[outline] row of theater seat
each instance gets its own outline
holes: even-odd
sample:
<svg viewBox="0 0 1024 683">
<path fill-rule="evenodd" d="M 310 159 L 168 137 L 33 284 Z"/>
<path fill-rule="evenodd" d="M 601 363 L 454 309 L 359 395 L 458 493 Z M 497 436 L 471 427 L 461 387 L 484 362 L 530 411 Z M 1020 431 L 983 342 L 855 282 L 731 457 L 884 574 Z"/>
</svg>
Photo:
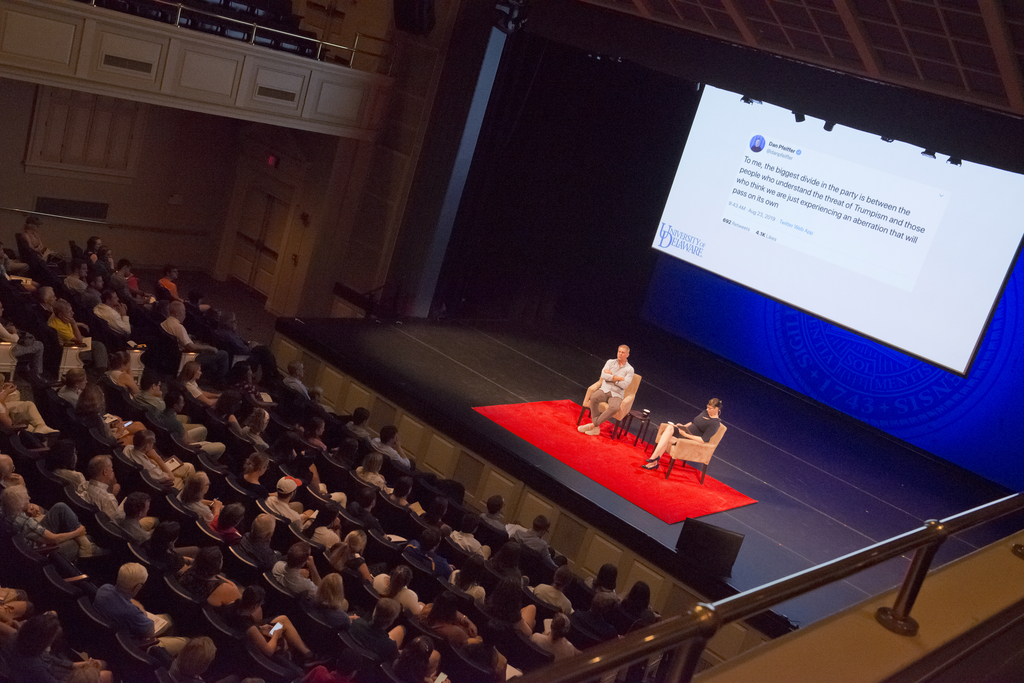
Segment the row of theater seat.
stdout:
<svg viewBox="0 0 1024 683">
<path fill-rule="evenodd" d="M 164 3 L 151 0 L 95 0 L 95 5 L 121 12 L 206 33 L 246 42 L 305 57 L 316 58 L 318 54 L 318 41 L 315 33 L 299 28 L 299 18 L 292 15 L 290 5 L 282 0 L 189 0 L 180 4 L 168 2 Z"/>
</svg>

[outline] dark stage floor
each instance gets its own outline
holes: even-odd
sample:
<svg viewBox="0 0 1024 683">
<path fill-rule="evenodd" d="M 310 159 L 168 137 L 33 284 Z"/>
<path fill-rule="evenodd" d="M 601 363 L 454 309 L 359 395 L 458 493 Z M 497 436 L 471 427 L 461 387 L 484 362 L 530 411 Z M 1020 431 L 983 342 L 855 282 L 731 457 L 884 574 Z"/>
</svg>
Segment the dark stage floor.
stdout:
<svg viewBox="0 0 1024 683">
<path fill-rule="evenodd" d="M 280 319 L 276 327 L 482 455 L 500 453 L 502 467 L 548 496 L 564 489 L 574 499 L 572 510 L 652 559 L 671 559 L 681 524 L 668 525 L 474 412 L 471 407 L 568 398 L 578 402 L 620 342 L 632 346 L 630 361 L 643 378 L 634 407 L 652 409 L 652 422 L 690 420 L 713 395 L 724 400 L 722 419 L 729 428 L 709 468 L 709 475 L 759 501 L 754 505 L 701 518 L 705 521 L 746 535 L 729 584 L 742 591 L 857 550 L 913 528 L 930 518 L 942 518 L 1006 495 L 1009 491 L 965 470 L 922 453 L 653 328 L 632 325 L 629 332 L 596 335 L 580 329 L 530 331 L 502 323 L 391 323 L 319 319 L 302 321 Z M 802 626 L 900 583 L 910 558 L 900 558 L 780 606 L 775 610 Z M 1016 517 L 948 539 L 938 554 L 937 565 L 960 557 L 1024 526 L 1024 520 Z"/>
</svg>

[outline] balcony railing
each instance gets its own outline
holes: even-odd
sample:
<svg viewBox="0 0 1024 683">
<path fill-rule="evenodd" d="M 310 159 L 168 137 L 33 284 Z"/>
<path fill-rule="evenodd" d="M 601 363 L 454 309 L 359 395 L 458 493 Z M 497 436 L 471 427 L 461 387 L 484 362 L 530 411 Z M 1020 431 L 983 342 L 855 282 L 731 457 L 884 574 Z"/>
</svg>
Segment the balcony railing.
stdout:
<svg viewBox="0 0 1024 683">
<path fill-rule="evenodd" d="M 902 635 L 915 635 L 918 623 L 911 617 L 911 612 L 936 552 L 947 537 L 1024 509 L 1024 494 L 1014 494 L 941 520 L 929 520 L 921 527 L 820 565 L 713 603 L 701 603 L 682 616 L 672 617 L 620 639 L 589 648 L 580 656 L 560 661 L 519 678 L 522 683 L 567 683 L 596 681 L 610 674 L 661 656 L 652 680 L 658 683 L 688 683 L 693 676 L 706 643 L 725 624 L 750 617 L 791 599 L 863 571 L 895 557 L 914 551 L 914 557 L 892 607 L 879 608 L 875 616 L 880 626 Z M 1011 552 L 1024 558 L 1024 548 L 1016 544 Z"/>
<path fill-rule="evenodd" d="M 373 52 L 359 47 L 360 42 L 372 41 L 385 46 L 389 42 L 385 39 L 367 34 L 356 33 L 353 46 L 345 46 L 319 39 L 311 32 L 286 30 L 204 9 L 187 4 L 171 2 L 167 0 L 81 0 L 88 4 L 118 11 L 205 33 L 217 35 L 313 59 L 337 61 L 355 69 L 356 57 L 362 54 L 363 58 L 388 59 L 389 55 L 384 52 Z M 385 69 L 373 69 L 381 73 L 389 73 L 391 65 L 389 60 Z"/>
</svg>

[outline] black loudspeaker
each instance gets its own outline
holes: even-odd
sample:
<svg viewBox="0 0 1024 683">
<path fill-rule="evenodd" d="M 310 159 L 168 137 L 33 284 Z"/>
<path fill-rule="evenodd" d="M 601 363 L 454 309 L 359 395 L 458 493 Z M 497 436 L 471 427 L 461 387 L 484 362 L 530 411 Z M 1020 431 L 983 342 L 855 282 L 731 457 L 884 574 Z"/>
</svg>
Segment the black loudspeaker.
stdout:
<svg viewBox="0 0 1024 683">
<path fill-rule="evenodd" d="M 676 547 L 677 552 L 685 562 L 706 574 L 721 577 L 731 576 L 731 571 L 745 536 L 692 518 L 687 518 L 684 522 Z"/>
<path fill-rule="evenodd" d="M 394 19 L 396 27 L 400 30 L 416 35 L 426 35 L 433 29 L 436 20 L 434 0 L 394 0 Z"/>
</svg>

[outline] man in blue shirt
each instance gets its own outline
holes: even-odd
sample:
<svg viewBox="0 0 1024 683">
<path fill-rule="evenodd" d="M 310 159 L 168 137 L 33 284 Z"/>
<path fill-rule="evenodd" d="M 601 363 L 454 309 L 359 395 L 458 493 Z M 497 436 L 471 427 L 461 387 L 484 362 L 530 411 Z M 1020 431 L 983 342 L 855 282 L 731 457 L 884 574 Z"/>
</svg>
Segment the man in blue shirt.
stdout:
<svg viewBox="0 0 1024 683">
<path fill-rule="evenodd" d="M 148 572 L 143 565 L 136 563 L 126 563 L 119 569 L 116 585 L 106 584 L 98 588 L 93 604 L 97 612 L 114 622 L 119 630 L 124 630 L 143 645 L 157 644 L 173 656 L 178 654 L 188 642 L 186 638 L 162 636 L 158 634 L 167 632 L 171 626 L 170 616 L 164 615 L 150 615 L 139 602 L 134 599 L 148 578 Z"/>
<path fill-rule="evenodd" d="M 449 580 L 453 571 L 451 565 L 440 555 L 436 551 L 441 539 L 440 531 L 435 527 L 426 527 L 422 532 L 419 539 L 410 543 L 407 547 L 407 551 L 412 558 L 427 566 L 431 566 L 435 576 L 444 580 Z"/>
</svg>

